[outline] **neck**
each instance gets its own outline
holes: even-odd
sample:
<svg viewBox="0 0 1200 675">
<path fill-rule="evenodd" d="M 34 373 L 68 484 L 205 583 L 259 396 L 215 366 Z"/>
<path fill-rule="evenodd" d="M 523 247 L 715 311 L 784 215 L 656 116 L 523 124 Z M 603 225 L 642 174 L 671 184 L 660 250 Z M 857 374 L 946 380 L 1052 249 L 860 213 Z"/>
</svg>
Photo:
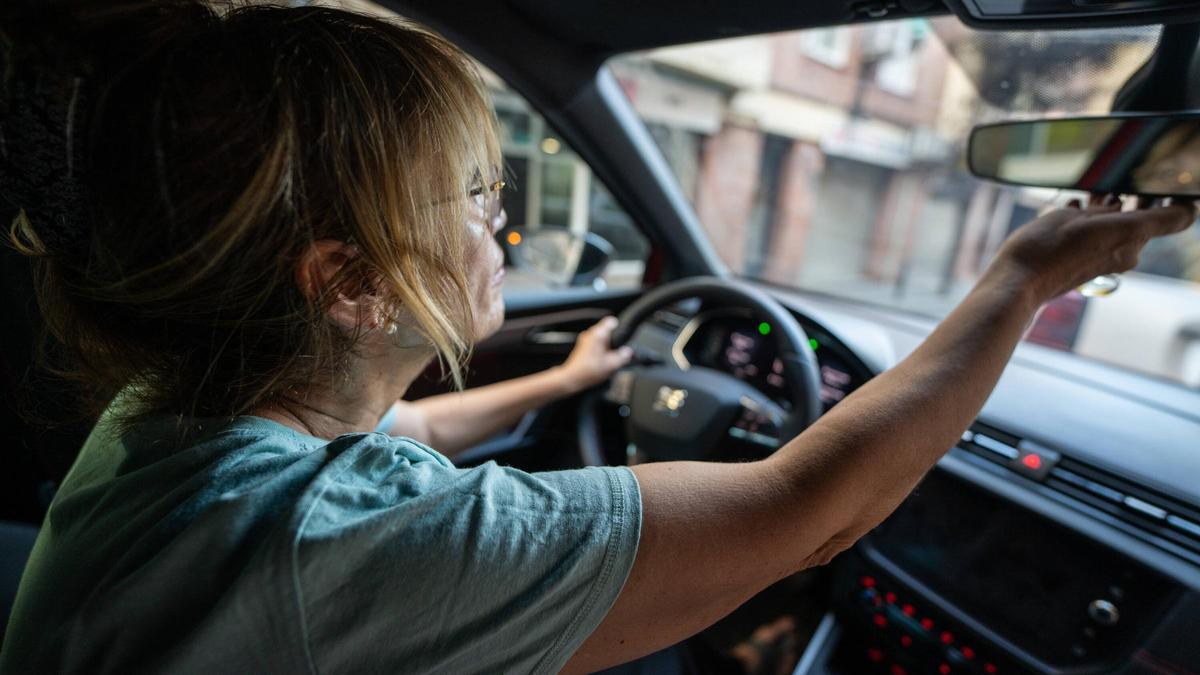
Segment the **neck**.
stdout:
<svg viewBox="0 0 1200 675">
<path fill-rule="evenodd" d="M 338 386 L 324 386 L 314 383 L 298 395 L 284 398 L 253 411 L 253 415 L 269 419 L 314 437 L 331 439 L 343 434 L 373 431 L 384 414 L 407 390 L 410 385 L 426 368 L 433 356 L 433 352 L 426 348 L 371 350 L 373 354 L 351 356 L 349 376 Z"/>
</svg>

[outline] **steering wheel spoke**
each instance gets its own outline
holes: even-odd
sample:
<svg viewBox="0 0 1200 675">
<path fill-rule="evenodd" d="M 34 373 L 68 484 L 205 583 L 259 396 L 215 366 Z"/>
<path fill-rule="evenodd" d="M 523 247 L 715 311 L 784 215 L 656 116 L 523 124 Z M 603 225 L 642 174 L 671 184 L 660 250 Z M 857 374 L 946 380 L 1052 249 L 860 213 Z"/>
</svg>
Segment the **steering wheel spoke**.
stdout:
<svg viewBox="0 0 1200 675">
<path fill-rule="evenodd" d="M 782 443 L 780 438 L 786 421 L 786 412 L 775 403 L 744 394 L 739 401 L 740 408 L 728 431 L 730 437 L 772 450 L 777 449 Z"/>
<path fill-rule="evenodd" d="M 638 366 L 619 369 L 610 379 L 609 385 L 602 396 L 606 402 L 616 405 L 628 405 L 632 397 L 634 383 L 637 377 Z"/>
</svg>

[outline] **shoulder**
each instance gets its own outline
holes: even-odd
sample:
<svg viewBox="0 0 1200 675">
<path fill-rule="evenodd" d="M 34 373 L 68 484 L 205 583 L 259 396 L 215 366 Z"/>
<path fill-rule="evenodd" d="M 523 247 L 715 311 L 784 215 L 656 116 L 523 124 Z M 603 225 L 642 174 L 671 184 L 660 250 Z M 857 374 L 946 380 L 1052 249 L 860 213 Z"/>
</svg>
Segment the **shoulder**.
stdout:
<svg viewBox="0 0 1200 675">
<path fill-rule="evenodd" d="M 416 670 L 443 671 L 556 672 L 598 624 L 616 598 L 635 559 L 641 524 L 640 494 L 633 473 L 624 467 L 529 473 L 491 463 L 468 469 L 448 467 L 428 458 L 433 451 L 406 439 L 379 440 L 362 436 L 342 472 L 313 500 L 292 544 L 290 567 L 297 606 L 315 665 L 321 670 L 388 669 L 405 662 Z M 431 611 L 439 615 L 436 626 L 421 627 Z M 396 623 L 412 627 L 402 637 L 394 633 Z M 376 443 L 384 452 L 365 450 Z"/>
</svg>

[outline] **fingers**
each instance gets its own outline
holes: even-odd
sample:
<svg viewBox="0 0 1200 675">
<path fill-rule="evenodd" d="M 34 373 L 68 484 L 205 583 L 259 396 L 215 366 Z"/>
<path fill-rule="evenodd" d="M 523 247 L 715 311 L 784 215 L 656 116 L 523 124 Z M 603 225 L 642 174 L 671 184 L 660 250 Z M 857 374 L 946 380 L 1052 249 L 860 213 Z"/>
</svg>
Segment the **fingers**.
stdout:
<svg viewBox="0 0 1200 675">
<path fill-rule="evenodd" d="M 610 372 L 626 365 L 633 359 L 634 351 L 632 347 L 626 345 L 614 350 L 610 351 L 607 357 L 607 364 Z"/>
<path fill-rule="evenodd" d="M 610 315 L 604 317 L 594 324 L 591 330 L 595 331 L 601 335 L 610 335 L 617 326 L 618 324 L 618 319 L 614 316 Z"/>
<path fill-rule="evenodd" d="M 609 315 L 601 319 L 582 334 L 580 338 L 589 339 L 593 338 L 603 345 L 608 345 L 612 334 L 618 323 L 616 317 Z"/>
<path fill-rule="evenodd" d="M 1121 211 L 1121 200 L 1113 195 L 1099 197 L 1093 194 L 1085 213 L 1092 216 L 1092 222 L 1098 225 L 1106 224 L 1122 228 L 1132 228 L 1139 237 L 1150 238 L 1177 233 L 1187 229 L 1197 218 L 1196 204 L 1191 200 L 1176 199 L 1164 205 L 1162 200 L 1149 197 L 1137 197 L 1136 209 L 1128 211 Z M 1078 200 L 1072 200 L 1072 204 L 1079 204 Z"/>
<path fill-rule="evenodd" d="M 627 364 L 632 359 L 633 353 L 632 347 L 626 345 L 616 349 L 609 349 L 610 339 L 619 322 L 615 316 L 610 315 L 603 318 L 586 331 L 595 339 L 597 344 L 606 352 L 604 356 L 606 365 L 612 370 Z"/>
<path fill-rule="evenodd" d="M 1121 199 L 1117 195 L 1110 193 L 1090 193 L 1087 206 L 1087 210 L 1092 211 L 1110 211 L 1119 210 L 1122 205 Z"/>
<path fill-rule="evenodd" d="M 1122 215 L 1130 215 L 1143 235 L 1149 237 L 1156 237 L 1169 235 L 1184 231 L 1196 220 L 1197 214 L 1194 202 L 1180 200 L 1165 206 L 1159 206 Z"/>
<path fill-rule="evenodd" d="M 1171 207 L 1179 207 L 1185 210 L 1184 217 L 1186 222 L 1180 231 L 1185 230 L 1193 224 L 1200 215 L 1200 208 L 1194 199 L 1179 198 L 1172 200 Z"/>
</svg>

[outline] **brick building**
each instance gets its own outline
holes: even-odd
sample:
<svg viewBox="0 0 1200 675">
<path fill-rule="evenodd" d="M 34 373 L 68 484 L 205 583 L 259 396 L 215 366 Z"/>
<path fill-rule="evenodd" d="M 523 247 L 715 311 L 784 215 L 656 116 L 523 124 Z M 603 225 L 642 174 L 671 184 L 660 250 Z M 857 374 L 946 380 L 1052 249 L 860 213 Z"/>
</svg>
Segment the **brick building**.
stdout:
<svg viewBox="0 0 1200 675">
<path fill-rule="evenodd" d="M 779 283 L 905 305 L 939 314 L 965 292 L 1012 227 L 1033 217 L 1048 195 L 985 184 L 968 178 L 962 165 L 965 141 L 973 123 L 1012 114 L 1013 110 L 982 100 L 956 49 L 974 38 L 955 22 L 909 20 L 789 33 L 662 49 L 616 59 L 611 66 L 674 168 L 703 225 L 727 264 L 737 272 Z M 1143 36 L 1132 36 L 1128 58 L 1110 58 L 1095 71 L 1063 86 L 1081 87 L 1077 109 L 1104 109 L 1106 98 L 1148 52 Z"/>
</svg>

